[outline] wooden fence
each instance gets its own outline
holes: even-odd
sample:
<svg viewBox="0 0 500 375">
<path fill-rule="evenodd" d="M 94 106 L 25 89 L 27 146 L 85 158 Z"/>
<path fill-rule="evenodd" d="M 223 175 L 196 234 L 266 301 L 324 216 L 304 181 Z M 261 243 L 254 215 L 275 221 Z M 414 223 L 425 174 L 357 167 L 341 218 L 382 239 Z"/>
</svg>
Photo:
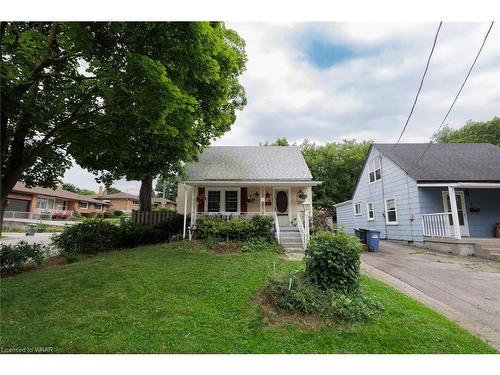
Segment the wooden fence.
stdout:
<svg viewBox="0 0 500 375">
<path fill-rule="evenodd" d="M 175 211 L 157 211 L 143 212 L 134 210 L 132 213 L 132 222 L 139 224 L 152 225 L 162 222 L 166 221 L 171 218 L 177 215 Z"/>
</svg>

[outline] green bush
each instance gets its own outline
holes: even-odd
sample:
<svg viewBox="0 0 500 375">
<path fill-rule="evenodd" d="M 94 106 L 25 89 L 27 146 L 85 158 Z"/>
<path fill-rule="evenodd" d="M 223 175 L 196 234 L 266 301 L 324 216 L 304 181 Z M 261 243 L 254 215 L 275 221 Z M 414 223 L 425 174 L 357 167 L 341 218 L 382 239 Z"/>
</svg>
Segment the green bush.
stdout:
<svg viewBox="0 0 500 375">
<path fill-rule="evenodd" d="M 28 261 L 32 261 L 39 265 L 41 264 L 46 252 L 46 247 L 40 244 L 29 244 L 24 241 L 22 241 L 16 244 L 0 244 L 0 269 L 2 272 L 17 273 L 21 271 Z"/>
<path fill-rule="evenodd" d="M 272 217 L 268 216 L 257 215 L 249 219 L 247 218 L 236 218 L 228 220 L 221 218 L 202 216 L 197 219 L 196 225 L 198 237 L 204 239 L 211 237 L 224 240 L 229 240 L 244 241 L 251 238 L 260 237 L 270 240 L 272 239 L 272 235 L 273 221 Z"/>
<path fill-rule="evenodd" d="M 99 252 L 115 248 L 121 246 L 121 231 L 120 227 L 102 219 L 86 219 L 76 224 L 68 227 L 60 234 L 53 237 L 53 244 L 57 247 L 64 253 L 95 254 Z"/>
<path fill-rule="evenodd" d="M 168 221 L 157 224 L 153 226 L 147 225 L 136 224 L 130 221 L 121 220 L 120 224 L 115 224 L 103 219 L 87 219 L 77 224 L 67 227 L 61 234 L 54 236 L 53 241 L 54 245 L 60 249 L 64 254 L 94 254 L 112 249 L 133 247 L 145 244 L 150 244 L 162 242 L 169 240 L 172 236 L 178 234 L 182 228 L 182 217 L 179 215 L 173 215 Z"/>
<path fill-rule="evenodd" d="M 119 217 L 123 215 L 123 211 L 122 211 L 118 209 L 114 210 L 113 212 L 116 217 Z"/>
<path fill-rule="evenodd" d="M 96 215 L 96 213 L 94 212 L 80 212 L 80 215 L 84 218 L 94 218 Z"/>
<path fill-rule="evenodd" d="M 106 211 L 103 213 L 103 217 L 106 218 L 114 218 L 116 216 L 114 212 L 112 211 Z"/>
<path fill-rule="evenodd" d="M 264 251 L 280 253 L 283 252 L 283 248 L 278 243 L 274 242 L 269 242 L 268 238 L 262 237 L 254 237 L 256 238 L 251 238 L 242 244 L 241 248 L 241 252 L 247 252 L 252 253 Z"/>
<path fill-rule="evenodd" d="M 312 238 L 305 252 L 306 260 L 306 276 L 321 289 L 332 289 L 347 293 L 356 292 L 359 287 L 359 277 L 360 255 L 362 248 L 360 241 L 356 237 L 341 231 L 333 233 L 322 231 L 318 231 Z"/>
<path fill-rule="evenodd" d="M 358 292 L 346 294 L 332 289 L 322 290 L 302 273 L 295 272 L 279 277 L 273 277 L 264 290 L 271 303 L 279 309 L 287 311 L 297 312 L 305 314 L 314 314 L 325 319 L 336 322 L 364 322 L 369 321 L 379 316 L 383 308 L 381 303 Z"/>
</svg>

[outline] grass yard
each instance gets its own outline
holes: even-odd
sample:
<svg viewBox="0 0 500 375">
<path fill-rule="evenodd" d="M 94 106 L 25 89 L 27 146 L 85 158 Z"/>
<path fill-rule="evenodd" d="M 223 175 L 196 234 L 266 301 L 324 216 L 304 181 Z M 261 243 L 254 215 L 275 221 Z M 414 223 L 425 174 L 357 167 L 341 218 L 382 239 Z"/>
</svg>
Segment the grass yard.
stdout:
<svg viewBox="0 0 500 375">
<path fill-rule="evenodd" d="M 53 347 L 55 352 L 120 353 L 495 353 L 494 349 L 445 318 L 380 282 L 364 277 L 362 281 L 364 291 L 380 299 L 385 307 L 382 317 L 376 322 L 346 326 L 321 326 L 315 329 L 308 329 L 290 324 L 266 326 L 261 311 L 252 300 L 266 281 L 275 261 L 277 270 L 298 267 L 298 263 L 289 262 L 272 253 L 236 254 L 217 255 L 198 250 L 192 250 L 184 243 L 172 243 L 112 252 L 83 260 L 77 263 L 44 269 L 1 280 L 1 332 L 0 345 L 3 349 L 15 347 Z"/>
</svg>

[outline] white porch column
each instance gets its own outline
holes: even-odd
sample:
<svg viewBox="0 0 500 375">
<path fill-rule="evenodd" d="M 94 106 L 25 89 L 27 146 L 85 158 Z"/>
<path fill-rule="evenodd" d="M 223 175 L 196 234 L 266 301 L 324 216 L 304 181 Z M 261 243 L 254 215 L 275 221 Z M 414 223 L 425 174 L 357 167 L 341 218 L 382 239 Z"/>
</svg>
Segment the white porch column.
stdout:
<svg viewBox="0 0 500 375">
<path fill-rule="evenodd" d="M 453 186 L 448 186 L 448 191 L 450 200 L 450 204 L 452 216 L 454 231 L 454 235 L 455 239 L 461 239 L 460 226 L 458 212 L 456 200 L 455 189 Z"/>
<path fill-rule="evenodd" d="M 184 209 L 183 228 L 183 239 L 185 239 L 186 235 L 187 214 L 187 185 L 184 184 Z"/>
<path fill-rule="evenodd" d="M 195 193 L 196 188 L 194 187 L 192 188 L 191 199 L 191 215 L 190 224 L 192 228 L 196 222 L 196 209 L 195 202 L 196 198 Z"/>
</svg>

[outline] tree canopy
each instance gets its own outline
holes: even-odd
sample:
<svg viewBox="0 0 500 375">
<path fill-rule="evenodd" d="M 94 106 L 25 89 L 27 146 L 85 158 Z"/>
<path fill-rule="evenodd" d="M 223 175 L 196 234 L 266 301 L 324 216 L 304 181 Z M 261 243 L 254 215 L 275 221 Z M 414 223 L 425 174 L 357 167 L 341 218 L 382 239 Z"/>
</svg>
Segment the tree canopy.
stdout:
<svg viewBox="0 0 500 375">
<path fill-rule="evenodd" d="M 106 188 L 107 193 L 110 194 L 120 193 L 122 191 L 117 188 L 113 186 L 110 186 Z"/>
<path fill-rule="evenodd" d="M 235 120 L 235 111 L 242 108 L 246 102 L 244 91 L 238 80 L 246 61 L 244 42 L 237 34 L 220 23 L 195 22 L 185 23 L 164 22 L 152 23 L 114 22 L 1 22 L 1 138 L 0 151 L 2 168 L 1 183 L 2 213 L 7 202 L 7 195 L 19 179 L 29 185 L 52 187 L 71 165 L 71 156 L 82 166 L 99 175 L 99 180 L 107 184 L 120 176 L 140 180 L 179 167 L 180 161 L 194 158 L 200 149 L 225 132 Z"/>
<path fill-rule="evenodd" d="M 62 182 L 61 185 L 62 189 L 82 195 L 94 195 L 96 194 L 93 190 L 85 189 L 80 188 L 73 184 L 72 183 Z"/>
<path fill-rule="evenodd" d="M 302 143 L 301 147 L 305 160 L 309 167 L 314 180 L 324 181 L 321 185 L 313 187 L 314 200 L 314 208 L 324 208 L 332 214 L 334 211 L 334 204 L 351 199 L 356 182 L 361 171 L 371 142 L 364 141 L 359 143 L 354 140 L 346 140 L 336 143 L 329 143 L 322 145 L 311 143 L 306 140 Z"/>
<path fill-rule="evenodd" d="M 166 176 L 160 175 L 156 182 L 155 189 L 157 196 L 166 198 L 175 201 L 177 196 L 177 190 L 178 186 L 177 175 L 171 174 Z M 165 190 L 165 196 L 162 195 Z"/>
<path fill-rule="evenodd" d="M 456 129 L 446 126 L 439 132 L 433 135 L 433 140 L 438 143 L 489 143 L 500 146 L 500 117 L 494 117 L 493 119 L 483 122 L 476 122 L 468 121 L 463 127 Z"/>
</svg>

